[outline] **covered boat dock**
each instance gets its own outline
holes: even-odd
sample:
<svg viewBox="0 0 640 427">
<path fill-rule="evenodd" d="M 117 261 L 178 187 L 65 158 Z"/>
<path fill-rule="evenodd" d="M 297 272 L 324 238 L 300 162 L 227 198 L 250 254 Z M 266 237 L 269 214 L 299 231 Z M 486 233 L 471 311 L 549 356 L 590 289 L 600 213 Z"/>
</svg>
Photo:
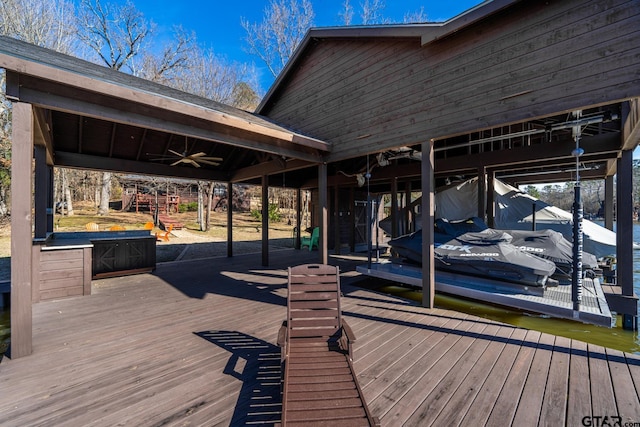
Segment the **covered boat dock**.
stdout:
<svg viewBox="0 0 640 427">
<path fill-rule="evenodd" d="M 398 210 L 398 191 L 422 191 L 423 266 L 423 307 L 396 298 L 345 286 L 345 312 L 356 334 L 355 366 L 370 408 L 385 425 L 464 424 L 576 424 L 603 416 L 639 421 L 639 356 L 434 308 L 433 229 L 433 188 L 450 174 L 492 176 L 520 170 L 522 181 L 542 171 L 556 170 L 556 179 L 570 179 L 571 152 L 575 145 L 568 128 L 545 131 L 577 110 L 605 119 L 612 111 L 620 119 L 590 125 L 582 143 L 591 178 L 607 180 L 607 200 L 613 200 L 613 175 L 617 174 L 618 229 L 631 227 L 631 154 L 640 139 L 640 87 L 637 83 L 640 7 L 636 1 L 593 1 L 531 2 L 493 0 L 443 24 L 312 30 L 255 115 L 243 112 L 14 40 L 0 39 L 0 66 L 7 70 L 7 94 L 13 102 L 12 191 L 12 357 L 0 364 L 0 421 L 22 425 L 73 424 L 97 425 L 238 424 L 278 420 L 278 377 L 276 334 L 285 312 L 285 267 L 309 260 L 330 263 L 329 248 L 358 244 L 355 209 L 367 194 L 358 184 L 365 175 L 370 192 L 391 192 L 394 212 Z M 92 281 L 90 296 L 36 302 L 40 272 L 32 257 L 39 248 L 33 241 L 52 232 L 51 172 L 54 166 L 184 177 L 196 179 L 261 185 L 265 210 L 269 184 L 314 190 L 314 222 L 320 227 L 319 252 L 269 252 L 267 212 L 263 212 L 262 253 L 244 258 L 233 254 L 232 209 L 228 210 L 228 258 L 159 267 L 154 273 Z M 219 167 L 157 164 L 150 155 L 175 149 L 175 145 L 225 159 Z M 618 232 L 618 280 L 624 298 L 632 297 L 631 236 Z M 478 202 L 479 215 L 491 219 L 487 204 Z"/>
<path fill-rule="evenodd" d="M 605 226 L 613 230 L 615 200 L 617 230 L 632 230 L 632 153 L 640 140 L 640 87 L 637 83 L 640 8 L 637 2 L 623 0 L 612 2 L 573 0 L 557 2 L 506 1 L 487 1 L 445 23 L 312 29 L 262 102 L 257 112 L 333 144 L 325 165 L 319 167 L 318 180 L 309 179 L 305 186 L 319 189 L 319 205 L 329 211 L 328 225 L 321 221 L 322 239 L 356 247 L 352 235 L 344 236 L 342 224 L 354 225 L 357 203 L 390 194 L 391 237 L 422 228 L 423 236 L 423 306 L 432 307 L 436 285 L 433 234 L 436 207 L 434 190 L 451 181 L 479 177 L 475 215 L 492 227 L 496 203 L 490 190 L 496 177 L 514 185 L 576 181 L 578 172 L 581 180 L 604 180 Z M 633 243 L 631 233 L 618 232 L 616 244 L 618 292 L 611 297 L 627 328 L 636 328 L 637 300 L 633 285 Z M 421 192 L 421 202 L 414 202 L 413 192 Z M 328 196 L 323 193 L 326 182 L 329 186 Z"/>
</svg>

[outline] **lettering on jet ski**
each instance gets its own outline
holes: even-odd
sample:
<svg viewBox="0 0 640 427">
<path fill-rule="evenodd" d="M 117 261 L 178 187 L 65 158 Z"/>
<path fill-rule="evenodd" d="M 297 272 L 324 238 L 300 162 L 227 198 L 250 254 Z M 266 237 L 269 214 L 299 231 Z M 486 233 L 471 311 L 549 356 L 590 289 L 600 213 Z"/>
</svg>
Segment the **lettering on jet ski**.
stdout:
<svg viewBox="0 0 640 427">
<path fill-rule="evenodd" d="M 540 253 L 544 253 L 544 249 L 542 248 L 536 248 L 524 246 L 520 246 L 516 248 L 526 252 Z"/>
<path fill-rule="evenodd" d="M 462 254 L 459 254 L 459 256 L 464 257 L 480 257 L 487 256 L 485 257 L 499 256 L 499 253 L 472 253 L 471 251 L 472 247 L 468 245 L 458 245 L 442 244 L 435 247 L 447 250 L 463 252 Z"/>
</svg>

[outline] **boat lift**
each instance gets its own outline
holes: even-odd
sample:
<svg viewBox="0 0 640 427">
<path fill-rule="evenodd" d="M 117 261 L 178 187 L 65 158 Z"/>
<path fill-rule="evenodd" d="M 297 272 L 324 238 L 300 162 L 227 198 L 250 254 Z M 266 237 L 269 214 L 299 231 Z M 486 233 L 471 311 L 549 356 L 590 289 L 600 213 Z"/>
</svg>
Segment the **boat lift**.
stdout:
<svg viewBox="0 0 640 427">
<path fill-rule="evenodd" d="M 570 285 L 560 285 L 552 287 L 537 287 L 520 285 L 477 277 L 436 270 L 435 279 L 435 291 L 513 308 L 527 312 L 533 312 L 558 318 L 564 318 L 607 327 L 612 327 L 613 318 L 601 286 L 599 279 L 583 279 L 583 292 L 579 310 L 575 313 L 573 304 Z M 357 271 L 364 275 L 397 282 L 413 288 L 422 289 L 422 270 L 419 266 L 395 263 L 388 260 L 355 267 Z"/>
</svg>

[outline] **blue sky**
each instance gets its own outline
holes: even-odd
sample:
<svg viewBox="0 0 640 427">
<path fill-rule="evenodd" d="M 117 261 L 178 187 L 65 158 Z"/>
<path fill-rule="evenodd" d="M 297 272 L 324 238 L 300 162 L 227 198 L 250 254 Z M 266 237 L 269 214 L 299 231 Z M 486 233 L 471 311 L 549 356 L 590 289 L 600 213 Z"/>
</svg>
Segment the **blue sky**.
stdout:
<svg viewBox="0 0 640 427">
<path fill-rule="evenodd" d="M 262 22 L 265 8 L 270 4 L 269 0 L 245 0 L 233 1 L 211 0 L 190 0 L 186 1 L 166 0 L 132 0 L 137 9 L 141 11 L 147 19 L 157 23 L 156 36 L 160 38 L 171 36 L 173 25 L 181 25 L 184 29 L 195 31 L 201 45 L 213 49 L 216 54 L 224 56 L 227 60 L 248 63 L 254 63 L 263 77 L 261 81 L 265 92 L 273 80 L 257 58 L 246 53 L 245 34 L 240 22 L 242 16 L 250 22 Z M 433 0 L 428 2 L 423 0 L 386 0 L 386 5 L 382 12 L 383 16 L 397 22 L 402 22 L 405 14 L 418 11 L 423 7 L 429 21 L 444 21 L 483 2 L 480 0 Z M 339 16 L 344 0 L 312 0 L 315 16 L 314 22 L 317 27 L 343 25 Z M 361 21 L 357 15 L 362 0 L 350 0 L 354 10 L 353 24 L 357 24 Z M 123 3 L 127 0 L 111 0 L 112 3 Z"/>
</svg>

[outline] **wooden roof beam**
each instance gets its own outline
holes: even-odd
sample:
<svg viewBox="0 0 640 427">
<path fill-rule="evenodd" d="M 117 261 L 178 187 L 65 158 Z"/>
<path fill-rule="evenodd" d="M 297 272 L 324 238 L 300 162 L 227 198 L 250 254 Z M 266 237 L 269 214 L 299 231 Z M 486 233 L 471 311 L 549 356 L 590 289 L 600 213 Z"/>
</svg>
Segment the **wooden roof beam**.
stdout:
<svg viewBox="0 0 640 427">
<path fill-rule="evenodd" d="M 243 182 L 262 177 L 262 176 L 289 171 L 297 170 L 313 166 L 316 164 L 300 160 L 286 160 L 284 168 L 281 161 L 277 159 L 272 160 L 248 167 L 237 170 L 229 180 L 232 182 Z"/>
<path fill-rule="evenodd" d="M 622 130 L 623 134 L 623 145 L 622 150 L 632 150 L 636 148 L 640 142 L 640 98 L 636 98 L 622 103 L 622 114 L 623 126 Z"/>
<path fill-rule="evenodd" d="M 84 116 L 181 135 L 231 145 L 238 146 L 252 150 L 261 151 L 312 161 L 320 160 L 319 154 L 312 150 L 301 151 L 299 146 L 287 142 L 256 134 L 248 134 L 244 137 L 237 136 L 230 133 L 224 133 L 192 125 L 169 121 L 159 118 L 135 113 L 119 109 L 91 103 L 78 99 L 71 99 L 67 97 L 23 87 L 20 93 L 21 101 L 48 108 L 73 114 L 79 114 L 80 111 Z"/>
<path fill-rule="evenodd" d="M 436 173 L 447 171 L 455 172 L 461 170 L 474 169 L 480 166 L 485 166 L 490 168 L 503 167 L 509 167 L 514 165 L 536 161 L 540 159 L 540 151 L 544 150 L 546 164 L 552 164 L 557 160 L 571 158 L 571 153 L 575 146 L 575 142 L 571 140 L 549 143 L 494 152 L 477 153 L 469 156 L 459 156 L 442 159 L 436 159 Z M 585 150 L 585 158 L 603 155 L 608 156 L 615 155 L 620 149 L 620 133 L 608 133 L 582 139 L 580 146 Z"/>
<path fill-rule="evenodd" d="M 143 175 L 150 175 L 182 178 L 198 180 L 215 181 L 219 181 L 223 182 L 228 181 L 228 176 L 223 172 L 201 168 L 195 168 L 184 166 L 177 166 L 173 167 L 165 164 L 142 162 L 120 159 L 57 151 L 55 154 L 56 166 L 83 169 L 88 169 L 102 171 L 133 173 Z"/>
</svg>

